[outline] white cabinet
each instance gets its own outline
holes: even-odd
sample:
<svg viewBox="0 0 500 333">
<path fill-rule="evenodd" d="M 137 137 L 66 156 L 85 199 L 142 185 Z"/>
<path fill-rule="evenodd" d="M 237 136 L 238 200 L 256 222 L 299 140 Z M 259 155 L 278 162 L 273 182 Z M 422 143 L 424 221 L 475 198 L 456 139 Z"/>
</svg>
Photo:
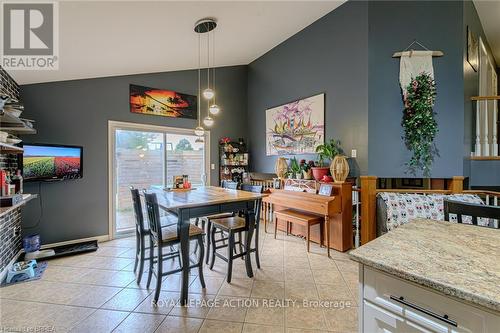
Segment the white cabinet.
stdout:
<svg viewBox="0 0 500 333">
<path fill-rule="evenodd" d="M 500 314 L 466 304 L 429 289 L 395 277 L 360 264 L 360 304 L 363 304 L 359 322 L 360 332 L 406 332 L 479 333 L 500 332 Z"/>
</svg>

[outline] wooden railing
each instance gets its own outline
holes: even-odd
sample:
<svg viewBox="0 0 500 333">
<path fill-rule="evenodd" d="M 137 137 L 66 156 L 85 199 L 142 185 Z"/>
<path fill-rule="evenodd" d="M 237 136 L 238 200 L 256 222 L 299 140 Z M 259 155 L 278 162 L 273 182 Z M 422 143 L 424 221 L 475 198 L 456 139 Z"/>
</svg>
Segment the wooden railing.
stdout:
<svg viewBox="0 0 500 333">
<path fill-rule="evenodd" d="M 475 146 L 473 159 L 500 159 L 499 153 L 498 136 L 498 100 L 500 100 L 500 96 L 477 96 L 470 99 L 476 102 L 476 109 L 475 118 L 476 125 Z"/>
</svg>

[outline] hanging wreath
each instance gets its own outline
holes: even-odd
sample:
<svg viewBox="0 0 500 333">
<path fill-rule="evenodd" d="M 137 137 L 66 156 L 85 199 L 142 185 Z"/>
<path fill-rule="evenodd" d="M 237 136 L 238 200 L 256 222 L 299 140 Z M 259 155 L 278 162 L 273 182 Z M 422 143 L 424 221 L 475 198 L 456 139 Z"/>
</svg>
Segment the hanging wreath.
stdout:
<svg viewBox="0 0 500 333">
<path fill-rule="evenodd" d="M 406 146 L 413 154 L 410 160 L 406 164 L 410 173 L 416 175 L 417 170 L 422 170 L 425 177 L 430 177 L 431 170 L 431 166 L 435 156 L 438 156 L 438 151 L 435 145 L 434 140 L 438 130 L 437 123 L 434 117 L 435 113 L 433 110 L 436 94 L 435 80 L 427 73 L 423 73 L 412 79 L 411 82 L 403 93 L 404 109 L 402 123 L 405 134 L 403 138 Z"/>
</svg>

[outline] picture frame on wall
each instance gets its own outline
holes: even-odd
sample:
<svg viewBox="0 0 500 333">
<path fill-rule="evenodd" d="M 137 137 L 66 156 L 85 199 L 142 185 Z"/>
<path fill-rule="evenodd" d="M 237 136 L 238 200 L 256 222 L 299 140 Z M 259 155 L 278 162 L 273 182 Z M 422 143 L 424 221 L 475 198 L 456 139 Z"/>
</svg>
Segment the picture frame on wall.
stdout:
<svg viewBox="0 0 500 333">
<path fill-rule="evenodd" d="M 325 94 L 321 93 L 316 95 L 300 99 L 275 107 L 266 110 L 266 156 L 279 155 L 314 154 L 317 146 L 324 143 L 325 131 Z"/>
<path fill-rule="evenodd" d="M 160 89 L 130 84 L 129 100 L 130 104 L 130 112 L 134 113 L 167 117 L 197 119 L 197 96 L 182 93 L 170 90 Z"/>
<path fill-rule="evenodd" d="M 469 26 L 467 26 L 467 60 L 470 65 L 475 72 L 477 72 L 479 68 L 479 45 L 478 38 L 471 30 Z"/>
</svg>

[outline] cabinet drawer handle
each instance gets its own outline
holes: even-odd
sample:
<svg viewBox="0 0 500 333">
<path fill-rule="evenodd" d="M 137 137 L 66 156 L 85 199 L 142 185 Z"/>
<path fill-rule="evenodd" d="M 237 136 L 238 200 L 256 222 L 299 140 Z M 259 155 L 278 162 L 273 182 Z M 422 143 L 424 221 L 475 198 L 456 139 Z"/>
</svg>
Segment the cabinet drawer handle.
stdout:
<svg viewBox="0 0 500 333">
<path fill-rule="evenodd" d="M 458 327 L 457 323 L 454 321 L 449 319 L 448 315 L 445 314 L 442 316 L 424 308 L 414 304 L 406 300 L 402 296 L 398 297 L 396 296 L 390 295 L 390 299 L 400 303 L 414 309 L 424 313 L 432 317 L 440 320 L 452 326 L 457 327 Z"/>
</svg>

